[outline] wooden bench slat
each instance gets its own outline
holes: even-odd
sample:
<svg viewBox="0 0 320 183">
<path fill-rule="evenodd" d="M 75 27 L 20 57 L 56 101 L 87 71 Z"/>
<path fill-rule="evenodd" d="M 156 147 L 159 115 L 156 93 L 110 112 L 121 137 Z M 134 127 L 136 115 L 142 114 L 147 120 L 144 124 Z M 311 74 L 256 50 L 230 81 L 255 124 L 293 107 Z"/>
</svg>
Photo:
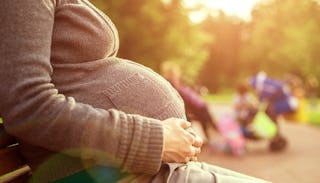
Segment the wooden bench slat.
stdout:
<svg viewBox="0 0 320 183">
<path fill-rule="evenodd" d="M 5 130 L 3 125 L 4 124 L 0 123 L 0 149 L 4 148 L 12 144 L 16 143 L 16 139 L 8 134 Z"/>
<path fill-rule="evenodd" d="M 14 183 L 26 183 L 30 176 L 30 174 L 31 170 L 29 166 L 25 165 L 24 166 L 16 170 L 6 174 L 0 176 L 0 183 L 9 183 L 7 182 Z"/>
<path fill-rule="evenodd" d="M 21 156 L 20 152 L 19 145 L 14 137 L 10 136 L 5 130 L 3 125 L 0 121 L 0 183 L 26 183 L 31 175 L 31 171 L 30 167 L 26 164 L 25 159 Z"/>
<path fill-rule="evenodd" d="M 13 146 L 11 146 L 0 150 L 0 164 L 1 162 L 0 171 L 0 175 L 2 175 L 17 169 L 20 168 L 26 164 L 25 160 L 23 158 L 20 153 L 19 146 L 17 145 Z"/>
</svg>

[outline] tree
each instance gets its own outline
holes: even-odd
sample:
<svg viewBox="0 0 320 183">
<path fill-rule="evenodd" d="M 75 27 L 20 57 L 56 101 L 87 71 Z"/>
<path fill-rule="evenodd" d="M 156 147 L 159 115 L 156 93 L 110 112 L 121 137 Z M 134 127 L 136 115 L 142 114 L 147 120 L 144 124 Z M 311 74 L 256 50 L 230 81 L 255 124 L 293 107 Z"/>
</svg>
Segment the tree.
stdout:
<svg viewBox="0 0 320 183">
<path fill-rule="evenodd" d="M 229 17 L 220 12 L 220 16 L 216 17 L 209 16 L 202 24 L 202 28 L 209 34 L 216 39 L 214 41 L 207 44 L 209 51 L 209 56 L 202 69 L 198 79 L 200 84 L 207 86 L 211 91 L 216 92 L 224 88 L 232 86 L 236 83 L 236 79 L 240 72 L 239 67 L 239 53 L 241 45 L 241 32 L 243 24 L 240 20 L 234 17 Z"/>
<path fill-rule="evenodd" d="M 124 58 L 136 61 L 153 69 L 159 71 L 161 63 L 165 61 L 172 61 L 179 64 L 184 72 L 184 78 L 191 83 L 198 73 L 198 71 L 207 56 L 207 52 L 204 48 L 204 44 L 207 39 L 200 28 L 191 23 L 185 10 L 181 5 L 181 0 L 172 0 L 165 4 L 161 1 L 135 0 L 119 0 L 115 1 L 103 0 L 94 0 L 93 2 L 109 16 L 115 24 L 118 29 L 120 37 L 120 48 L 118 56 Z"/>
<path fill-rule="evenodd" d="M 282 77 L 283 73 L 289 72 L 293 72 L 302 76 L 303 77 L 310 73 L 315 73 L 319 79 L 320 77 L 320 67 L 315 67 L 319 61 L 320 55 L 319 49 L 320 43 L 320 37 L 318 35 L 320 31 L 320 8 L 318 3 L 312 0 L 306 0 L 302 1 L 298 0 L 275 0 L 268 4 L 264 4 L 257 6 L 253 12 L 253 20 L 248 26 L 249 35 L 248 39 L 244 44 L 242 51 L 242 64 L 247 66 L 248 69 L 250 65 L 255 65 L 256 69 L 262 69 L 278 77 Z"/>
</svg>

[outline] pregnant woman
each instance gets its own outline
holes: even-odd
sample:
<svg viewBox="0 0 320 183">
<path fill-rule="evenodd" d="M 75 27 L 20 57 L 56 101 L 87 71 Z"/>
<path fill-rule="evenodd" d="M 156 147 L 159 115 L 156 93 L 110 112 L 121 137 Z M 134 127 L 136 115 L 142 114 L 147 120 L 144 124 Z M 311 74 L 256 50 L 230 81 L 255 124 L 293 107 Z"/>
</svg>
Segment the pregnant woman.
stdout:
<svg viewBox="0 0 320 183">
<path fill-rule="evenodd" d="M 203 141 L 190 129 L 190 123 L 182 119 L 185 114 L 183 102 L 171 85 L 153 71 L 141 65 L 115 57 L 119 47 L 117 30 L 110 19 L 86 0 L 2 0 L 0 8 L 0 85 L 0 110 L 6 130 L 18 139 L 22 147 L 22 151 L 32 170 L 32 182 L 39 182 L 79 182 L 73 177 L 85 177 L 81 182 L 110 182 L 111 180 L 123 182 L 259 182 L 265 181 L 196 161 Z M 110 172 L 113 176 L 103 179 Z M 93 169 L 102 172 L 99 176 Z M 115 170 L 118 174 L 112 174 Z"/>
</svg>

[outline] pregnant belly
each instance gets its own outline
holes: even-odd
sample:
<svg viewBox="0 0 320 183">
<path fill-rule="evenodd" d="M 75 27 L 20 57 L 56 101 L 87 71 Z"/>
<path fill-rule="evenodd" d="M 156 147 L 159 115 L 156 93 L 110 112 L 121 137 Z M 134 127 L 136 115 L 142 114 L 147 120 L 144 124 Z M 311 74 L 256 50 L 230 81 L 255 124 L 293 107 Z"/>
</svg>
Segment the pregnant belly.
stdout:
<svg viewBox="0 0 320 183">
<path fill-rule="evenodd" d="M 130 61 L 116 58 L 107 58 L 109 59 L 100 60 L 90 64 L 90 63 L 72 65 L 54 65 L 53 82 L 61 93 L 75 98 L 77 102 L 87 103 L 95 107 L 106 109 L 114 108 L 132 114 L 138 114 L 162 120 L 167 118 L 174 117 L 181 118 L 185 114 L 183 101 L 172 86 L 164 79 L 152 70 L 141 65 Z"/>
</svg>

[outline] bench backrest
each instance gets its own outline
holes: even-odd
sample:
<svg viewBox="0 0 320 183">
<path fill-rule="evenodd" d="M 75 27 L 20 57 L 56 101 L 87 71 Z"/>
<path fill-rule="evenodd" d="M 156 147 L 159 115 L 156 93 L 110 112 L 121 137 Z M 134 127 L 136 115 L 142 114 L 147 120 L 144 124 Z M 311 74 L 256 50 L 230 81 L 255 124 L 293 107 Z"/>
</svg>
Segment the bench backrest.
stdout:
<svg viewBox="0 0 320 183">
<path fill-rule="evenodd" d="M 5 130 L 2 123 L 0 123 L 0 183 L 8 183 L 6 182 L 15 183 L 26 183 L 30 175 L 31 171 L 30 167 L 26 164 L 26 162 L 20 153 L 19 145 L 14 137 L 10 136 Z"/>
</svg>

